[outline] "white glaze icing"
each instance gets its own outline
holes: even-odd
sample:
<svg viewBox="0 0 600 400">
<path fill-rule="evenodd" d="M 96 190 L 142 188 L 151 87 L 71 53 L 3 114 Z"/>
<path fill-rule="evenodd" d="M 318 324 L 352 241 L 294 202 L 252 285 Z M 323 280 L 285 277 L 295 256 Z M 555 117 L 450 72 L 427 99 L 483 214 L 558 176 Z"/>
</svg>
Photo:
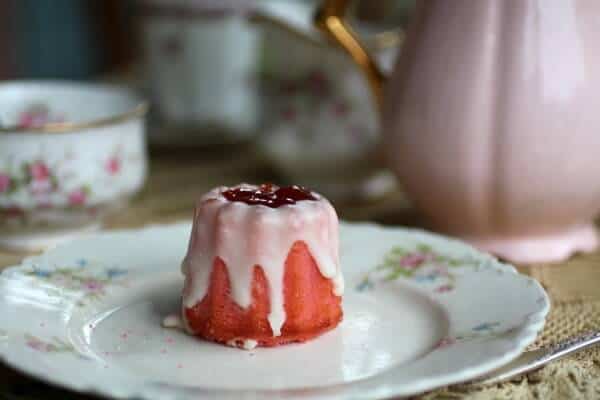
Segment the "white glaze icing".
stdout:
<svg viewBox="0 0 600 400">
<path fill-rule="evenodd" d="M 188 250 L 182 264 L 182 271 L 185 276 L 182 304 L 183 308 L 189 308 L 201 301 L 206 294 L 214 260 L 217 256 L 227 265 L 233 300 L 244 309 L 251 304 L 251 288 L 254 266 L 260 265 L 269 284 L 271 309 L 268 318 L 274 336 L 279 336 L 286 318 L 283 291 L 284 263 L 293 244 L 298 240 L 306 243 L 322 275 L 332 281 L 335 295 L 342 296 L 344 288 L 344 281 L 339 264 L 338 247 L 338 218 L 332 205 L 323 197 L 313 192 L 316 201 L 305 200 L 275 208 L 259 205 L 251 205 L 241 202 L 229 202 L 221 193 L 231 188 L 219 187 L 204 195 L 196 206 Z M 243 184 L 237 186 L 256 190 L 256 186 Z M 188 330 L 190 324 L 184 323 Z"/>
<path fill-rule="evenodd" d="M 179 315 L 171 314 L 163 318 L 162 325 L 164 328 L 168 328 L 183 329 L 184 327 L 182 320 L 182 319 Z"/>
<path fill-rule="evenodd" d="M 240 349 L 250 350 L 255 349 L 258 344 L 257 340 L 249 339 L 236 338 L 236 339 L 229 340 L 226 344 L 231 347 L 242 348 Z"/>
</svg>

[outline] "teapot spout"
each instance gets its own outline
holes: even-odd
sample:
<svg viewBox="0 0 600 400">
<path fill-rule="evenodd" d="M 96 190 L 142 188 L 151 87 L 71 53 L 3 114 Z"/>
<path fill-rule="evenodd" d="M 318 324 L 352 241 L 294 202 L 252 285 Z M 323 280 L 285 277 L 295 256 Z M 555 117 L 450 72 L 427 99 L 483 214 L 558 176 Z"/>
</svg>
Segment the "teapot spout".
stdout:
<svg viewBox="0 0 600 400">
<path fill-rule="evenodd" d="M 373 57 L 367 50 L 359 40 L 349 25 L 345 22 L 344 17 L 351 0 L 325 0 L 315 15 L 315 22 L 316 26 L 337 43 L 346 51 L 359 66 L 366 78 L 372 91 L 377 104 L 377 108 L 381 113 L 383 102 L 383 86 L 386 79 L 379 66 Z"/>
</svg>

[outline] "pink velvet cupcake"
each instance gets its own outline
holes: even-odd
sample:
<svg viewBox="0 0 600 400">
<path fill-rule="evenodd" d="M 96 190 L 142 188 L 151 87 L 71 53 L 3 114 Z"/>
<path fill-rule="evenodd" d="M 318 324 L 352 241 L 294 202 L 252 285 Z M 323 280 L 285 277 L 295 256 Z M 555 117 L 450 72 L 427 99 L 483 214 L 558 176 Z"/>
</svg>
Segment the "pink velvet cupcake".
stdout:
<svg viewBox="0 0 600 400">
<path fill-rule="evenodd" d="M 341 296 L 343 291 L 343 281 L 338 258 L 338 218 L 332 205 L 323 197 L 298 186 L 282 187 L 267 184 L 259 186 L 243 184 L 232 188 L 222 187 L 214 189 L 201 198 L 197 205 L 187 254 L 181 267 L 185 276 L 182 312 L 185 327 L 189 333 L 213 341 L 237 347 L 274 346 L 311 339 L 337 326 L 342 318 Z"/>
</svg>

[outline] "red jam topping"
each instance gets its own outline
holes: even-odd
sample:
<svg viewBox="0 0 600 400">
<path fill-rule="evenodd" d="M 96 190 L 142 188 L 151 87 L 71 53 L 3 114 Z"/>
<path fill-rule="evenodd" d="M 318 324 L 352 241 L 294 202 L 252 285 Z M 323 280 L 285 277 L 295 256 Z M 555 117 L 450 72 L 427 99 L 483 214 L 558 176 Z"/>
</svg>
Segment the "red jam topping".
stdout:
<svg viewBox="0 0 600 400">
<path fill-rule="evenodd" d="M 222 192 L 222 195 L 229 201 L 243 202 L 249 205 L 263 205 L 272 208 L 277 208 L 284 205 L 296 204 L 296 202 L 305 200 L 316 201 L 317 199 L 313 196 L 309 190 L 297 185 L 281 187 L 271 184 L 261 184 L 258 188 L 254 189 L 245 188 L 241 187 L 232 189 Z"/>
</svg>

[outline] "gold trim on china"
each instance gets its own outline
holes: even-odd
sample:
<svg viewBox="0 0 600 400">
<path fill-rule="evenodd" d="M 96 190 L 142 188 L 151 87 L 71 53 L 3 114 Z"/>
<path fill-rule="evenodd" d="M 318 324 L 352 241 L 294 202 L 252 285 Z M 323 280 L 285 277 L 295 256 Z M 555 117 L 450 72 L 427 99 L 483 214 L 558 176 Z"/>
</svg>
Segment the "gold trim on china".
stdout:
<svg viewBox="0 0 600 400">
<path fill-rule="evenodd" d="M 368 49 L 362 42 L 352 28 L 347 22 L 345 16 L 350 4 L 350 0 L 325 0 L 318 11 L 315 18 L 317 26 L 347 52 L 361 69 L 366 77 L 377 102 L 378 108 L 381 112 L 383 100 L 383 86 L 386 78 Z"/>
<path fill-rule="evenodd" d="M 67 133 L 91 129 L 113 125 L 133 119 L 145 115 L 149 107 L 147 101 L 143 101 L 133 108 L 123 113 L 112 116 L 89 121 L 81 122 L 48 123 L 38 127 L 0 126 L 0 134 L 17 133 L 40 133 L 44 134 Z"/>
<path fill-rule="evenodd" d="M 298 39 L 300 39 L 318 46 L 326 47 L 330 47 L 331 43 L 326 40 L 325 41 L 317 35 L 312 35 L 288 24 L 284 21 L 278 19 L 267 14 L 259 13 L 252 13 L 248 18 L 251 23 L 264 23 L 281 29 L 290 33 Z M 392 29 L 376 33 L 365 39 L 376 51 L 400 45 L 404 39 L 404 33 L 402 29 Z"/>
</svg>

